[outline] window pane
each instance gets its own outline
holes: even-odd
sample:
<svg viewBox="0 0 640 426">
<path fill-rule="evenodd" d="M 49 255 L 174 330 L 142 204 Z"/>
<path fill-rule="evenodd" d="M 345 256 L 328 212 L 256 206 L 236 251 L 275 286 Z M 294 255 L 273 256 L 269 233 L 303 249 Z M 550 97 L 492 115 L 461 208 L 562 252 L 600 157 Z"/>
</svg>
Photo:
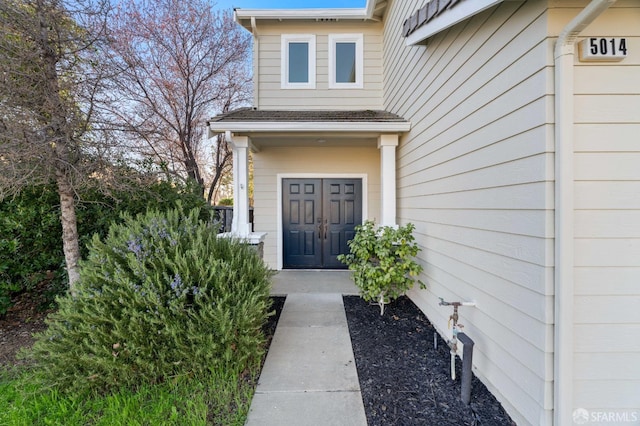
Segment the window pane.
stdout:
<svg viewBox="0 0 640 426">
<path fill-rule="evenodd" d="M 289 45 L 289 83 L 309 83 L 309 45 L 305 42 L 291 42 Z"/>
<path fill-rule="evenodd" d="M 352 42 L 338 42 L 336 45 L 336 83 L 356 83 L 356 44 Z"/>
</svg>

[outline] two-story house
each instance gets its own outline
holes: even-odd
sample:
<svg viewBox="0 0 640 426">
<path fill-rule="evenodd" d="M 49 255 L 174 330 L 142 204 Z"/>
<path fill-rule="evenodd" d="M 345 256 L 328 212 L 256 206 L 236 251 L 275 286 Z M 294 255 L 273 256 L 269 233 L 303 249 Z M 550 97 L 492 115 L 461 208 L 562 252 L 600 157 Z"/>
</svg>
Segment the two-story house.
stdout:
<svg viewBox="0 0 640 426">
<path fill-rule="evenodd" d="M 611 0 L 368 0 L 364 9 L 268 10 L 236 10 L 236 21 L 254 35 L 254 107 L 215 117 L 209 122 L 210 133 L 224 133 L 234 147 L 235 233 L 240 236 L 264 241 L 264 259 L 274 268 L 332 269 L 341 266 L 334 257 L 345 251 L 354 226 L 369 218 L 383 225 L 415 223 L 427 290 L 412 290 L 409 295 L 445 337 L 451 336 L 446 323 L 451 312 L 438 305 L 438 299 L 476 301 L 476 306 L 459 310 L 467 334 L 475 340 L 474 371 L 519 424 L 545 425 L 640 423 L 640 0 Z M 254 234 L 248 224 L 248 154 L 252 152 L 254 171 Z"/>
</svg>

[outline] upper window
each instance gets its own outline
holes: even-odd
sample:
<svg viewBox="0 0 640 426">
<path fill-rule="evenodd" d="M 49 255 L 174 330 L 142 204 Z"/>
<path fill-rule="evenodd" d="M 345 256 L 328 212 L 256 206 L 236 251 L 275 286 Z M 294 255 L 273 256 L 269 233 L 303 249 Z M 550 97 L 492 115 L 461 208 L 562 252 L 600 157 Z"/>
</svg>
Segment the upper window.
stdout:
<svg viewBox="0 0 640 426">
<path fill-rule="evenodd" d="M 329 88 L 363 88 L 363 34 L 331 34 L 329 37 Z"/>
<path fill-rule="evenodd" d="M 283 34 L 281 37 L 281 88 L 315 89 L 315 83 L 316 75 L 315 70 L 316 66 L 315 61 L 316 52 L 315 39 L 315 35 L 303 34 Z"/>
</svg>

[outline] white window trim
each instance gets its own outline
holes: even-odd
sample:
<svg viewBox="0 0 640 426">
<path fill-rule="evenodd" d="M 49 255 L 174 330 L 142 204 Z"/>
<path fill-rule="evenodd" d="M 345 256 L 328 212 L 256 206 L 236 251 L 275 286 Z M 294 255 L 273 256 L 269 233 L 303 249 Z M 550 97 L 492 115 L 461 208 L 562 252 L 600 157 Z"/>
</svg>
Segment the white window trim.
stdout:
<svg viewBox="0 0 640 426">
<path fill-rule="evenodd" d="M 315 35 L 309 34 L 281 34 L 281 89 L 316 89 L 316 39 Z M 309 61 L 308 65 L 309 75 L 309 82 L 305 83 L 293 83 L 289 82 L 289 52 L 288 45 L 292 42 L 304 42 L 308 43 L 309 49 Z"/>
<path fill-rule="evenodd" d="M 329 68 L 329 81 L 328 85 L 329 89 L 362 89 L 363 87 L 364 68 L 363 47 L 363 34 L 329 34 L 328 39 L 329 47 L 328 45 L 329 56 L 328 60 Z M 336 42 L 354 42 L 356 46 L 356 79 L 355 83 L 340 83 L 336 82 L 336 74 L 335 70 L 336 62 Z"/>
</svg>

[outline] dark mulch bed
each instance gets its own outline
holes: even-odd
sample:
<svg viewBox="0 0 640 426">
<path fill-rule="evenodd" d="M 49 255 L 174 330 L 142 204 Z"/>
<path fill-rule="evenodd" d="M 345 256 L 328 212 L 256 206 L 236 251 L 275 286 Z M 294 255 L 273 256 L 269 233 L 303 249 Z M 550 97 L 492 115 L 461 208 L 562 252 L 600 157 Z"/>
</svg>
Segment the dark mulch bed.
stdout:
<svg viewBox="0 0 640 426">
<path fill-rule="evenodd" d="M 35 292 L 25 292 L 15 296 L 12 300 L 14 304 L 6 313 L 4 316 L 0 316 L 0 367 L 19 365 L 24 365 L 26 361 L 17 359 L 16 356 L 20 349 L 30 347 L 34 341 L 32 334 L 38 332 L 43 331 L 46 327 L 45 320 L 46 316 L 51 312 L 51 309 L 45 309 L 46 303 L 46 299 L 41 293 Z"/>
<path fill-rule="evenodd" d="M 286 298 L 284 297 L 271 297 L 272 305 L 271 309 L 274 313 L 267 320 L 267 322 L 263 325 L 262 329 L 265 334 L 267 338 L 267 342 L 266 347 L 269 347 L 276 329 L 277 323 L 280 317 L 281 313 L 283 309 Z"/>
<path fill-rule="evenodd" d="M 449 347 L 438 335 L 438 346 L 434 349 L 434 328 L 418 308 L 406 297 L 401 298 L 386 307 L 384 316 L 380 316 L 379 306 L 372 306 L 358 297 L 343 297 L 365 409 L 369 426 L 382 425 L 515 425 L 495 398 L 474 375 L 472 382 L 471 403 L 465 407 L 460 398 L 460 359 L 456 362 L 458 369 L 456 382 L 451 380 Z"/>
<path fill-rule="evenodd" d="M 369 426 L 420 425 L 515 425 L 482 383 L 474 376 L 472 384 L 472 403 L 467 407 L 460 401 L 460 380 L 453 382 L 449 375 L 449 350 L 444 341 L 438 337 L 438 348 L 434 349 L 433 340 L 434 329 L 418 308 L 407 298 L 401 298 L 387 307 L 384 316 L 379 316 L 379 308 L 368 304 L 358 297 L 344 297 L 344 303 L 368 422 Z M 47 312 L 40 312 L 32 301 L 23 300 L 4 318 L 0 319 L 0 367 L 20 363 L 14 358 L 17 350 L 32 343 L 31 333 L 45 328 L 44 319 Z M 285 301 L 285 297 L 274 297 L 272 309 L 275 313 L 263 327 L 270 343 Z"/>
</svg>

